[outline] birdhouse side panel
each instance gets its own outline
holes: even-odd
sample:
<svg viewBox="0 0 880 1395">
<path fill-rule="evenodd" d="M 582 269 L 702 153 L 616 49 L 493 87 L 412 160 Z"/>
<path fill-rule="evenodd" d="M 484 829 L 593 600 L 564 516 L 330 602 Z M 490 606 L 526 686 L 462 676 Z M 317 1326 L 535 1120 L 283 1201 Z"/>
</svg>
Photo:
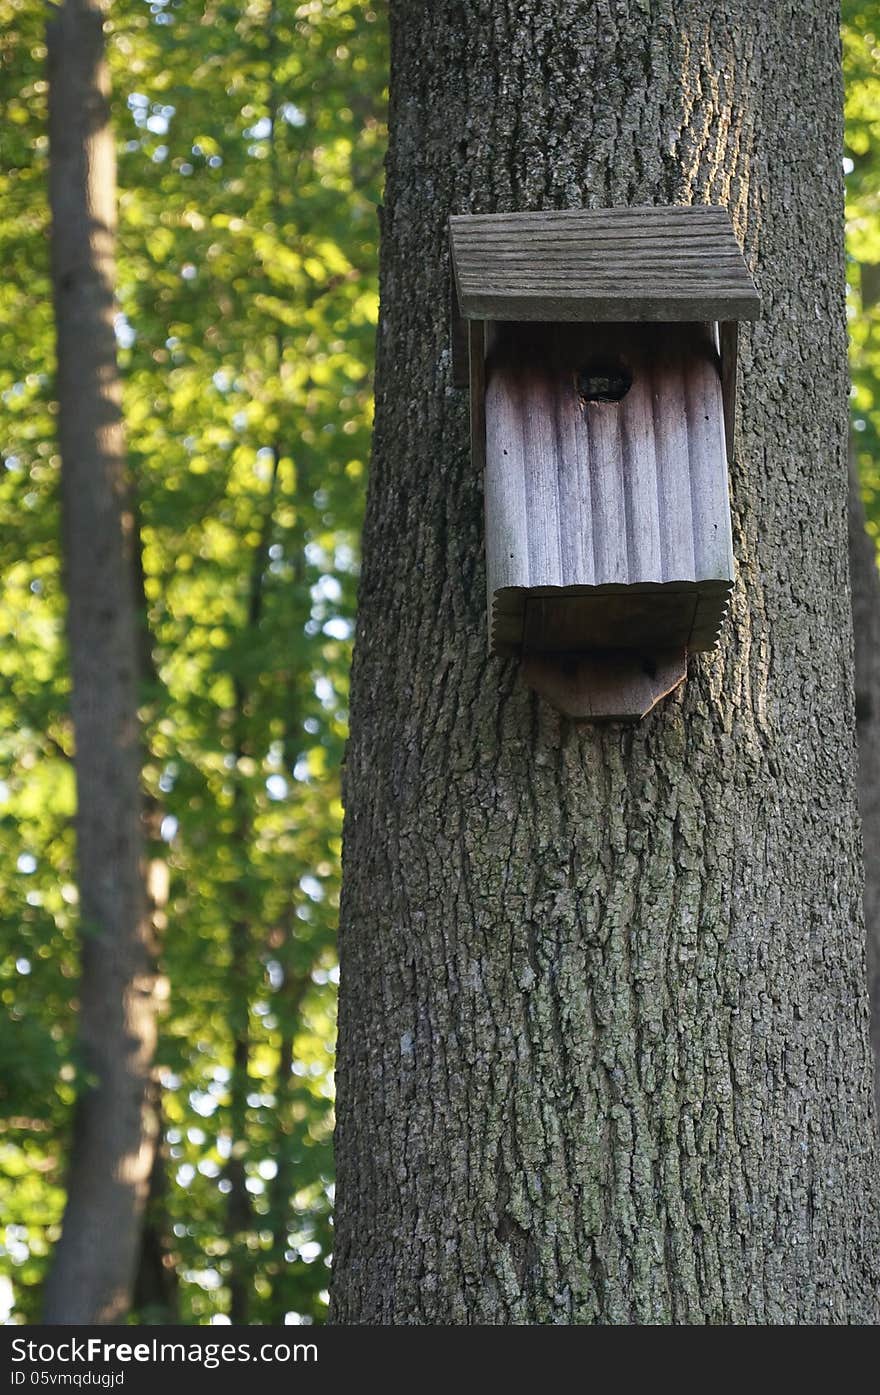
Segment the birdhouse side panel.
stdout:
<svg viewBox="0 0 880 1395">
<path fill-rule="evenodd" d="M 530 582 L 529 560 L 527 478 L 525 464 L 525 444 L 521 433 L 498 427 L 516 414 L 520 390 L 514 374 L 496 374 L 488 385 L 483 409 L 484 453 L 484 507 L 487 593 L 491 649 L 499 653 L 517 653 L 522 644 L 522 596 L 527 592 Z"/>
<path fill-rule="evenodd" d="M 733 580 L 734 572 L 729 483 L 722 383 L 713 361 L 714 347 L 703 339 L 703 351 L 684 372 L 691 500 L 690 506 L 693 540 L 695 576 L 700 580 Z"/>
</svg>

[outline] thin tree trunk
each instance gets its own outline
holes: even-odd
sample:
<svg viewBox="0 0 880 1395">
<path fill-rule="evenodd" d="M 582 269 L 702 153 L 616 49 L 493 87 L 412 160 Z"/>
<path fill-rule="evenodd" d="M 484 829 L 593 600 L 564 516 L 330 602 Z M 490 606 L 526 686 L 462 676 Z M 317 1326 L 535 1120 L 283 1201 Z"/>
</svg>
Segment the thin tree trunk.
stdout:
<svg viewBox="0 0 880 1395">
<path fill-rule="evenodd" d="M 175 1324 L 179 1322 L 179 1285 L 174 1247 L 171 1238 L 167 1204 L 168 1180 L 168 1162 L 163 1137 L 162 1089 L 159 1080 L 154 1077 L 150 1097 L 150 1106 L 155 1114 L 155 1128 L 157 1140 L 149 1181 L 149 1187 L 141 1233 L 133 1296 L 133 1307 L 141 1323 L 156 1324 Z"/>
<path fill-rule="evenodd" d="M 249 921 L 237 918 L 230 927 L 230 957 L 228 1022 L 233 1046 L 229 1109 L 231 1151 L 224 1175 L 230 1184 L 226 1208 L 226 1225 L 229 1259 L 229 1318 L 233 1325 L 248 1325 L 252 1270 L 248 1241 L 253 1223 L 250 1196 L 247 1189 L 247 1161 L 249 1150 L 247 1113 L 248 1109 L 250 1047 L 249 1014 L 250 959 L 251 939 Z"/>
<path fill-rule="evenodd" d="M 167 1203 L 169 1161 L 166 1142 L 162 1087 L 159 1070 L 152 1071 L 148 1097 L 151 1133 L 156 1139 L 142 1224 L 131 1304 L 140 1322 L 174 1324 L 179 1321 L 179 1283 Z M 142 787 L 142 814 L 147 862 L 146 889 L 157 967 L 159 950 L 167 933 L 170 884 L 170 869 L 162 836 L 163 808 L 158 798 Z M 154 715 L 162 682 L 154 660 L 154 637 L 150 626 L 146 593 L 141 522 L 136 498 L 132 500 L 133 591 L 138 622 L 137 642 L 142 720 L 148 727 Z M 167 1006 L 170 985 L 164 974 L 155 981 L 157 1012 Z"/>
<path fill-rule="evenodd" d="M 83 1083 L 76 1111 L 63 1228 L 46 1289 L 44 1319 L 57 1324 L 120 1321 L 128 1311 L 155 1139 L 147 1098 L 155 1040 L 154 966 L 145 880 L 138 718 L 138 621 L 133 584 L 132 532 L 114 331 L 115 157 L 109 116 L 101 5 L 95 0 L 65 0 L 48 27 L 50 98 L 50 187 L 63 529 L 77 778 L 77 835 L 82 937 L 80 1007 Z"/>
<path fill-rule="evenodd" d="M 865 871 L 865 894 L 866 948 L 876 1100 L 880 1114 L 880 576 L 878 572 L 876 542 L 865 530 L 865 514 L 857 473 L 851 456 L 850 471 L 850 562 L 855 649 L 856 709 L 859 763 L 859 800 L 861 813 Z"/>
<path fill-rule="evenodd" d="M 735 0 L 714 8 L 692 0 L 412 5 L 392 2 L 391 136 L 383 236 L 376 431 L 366 525 L 347 764 L 333 1319 L 359 1323 L 875 1322 L 878 1317 L 878 1167 L 868 1053 L 846 545 L 846 382 L 838 8 L 828 0 L 766 6 Z M 688 684 L 638 727 L 577 728 L 520 686 L 516 665 L 486 658 L 480 483 L 468 458 L 466 404 L 450 385 L 446 219 L 449 212 L 703 201 L 728 203 L 763 293 L 764 319 L 744 337 L 739 444 L 731 475 L 739 582 L 719 653 L 691 659 Z"/>
<path fill-rule="evenodd" d="M 253 1224 L 252 1205 L 247 1187 L 249 1074 L 250 1070 L 250 998 L 254 945 L 253 926 L 254 904 L 247 887 L 247 860 L 253 832 L 248 792 L 244 786 L 240 766 L 245 759 L 254 757 L 248 734 L 249 691 L 241 678 L 234 679 L 234 778 L 233 809 L 235 832 L 235 852 L 240 861 L 240 882 L 232 891 L 233 916 L 229 934 L 229 1002 L 228 1019 L 232 1043 L 229 1116 L 231 1136 L 231 1151 L 225 1174 L 231 1186 L 227 1196 L 226 1225 L 229 1254 L 229 1318 L 234 1325 L 248 1325 L 250 1294 L 253 1279 L 249 1239 Z M 256 643 L 264 603 L 264 577 L 272 531 L 281 447 L 273 446 L 272 474 L 259 539 L 252 556 L 245 630 Z"/>
<path fill-rule="evenodd" d="M 277 1173 L 271 1184 L 268 1224 L 272 1237 L 265 1270 L 271 1284 L 271 1297 L 267 1304 L 267 1321 L 281 1326 L 292 1303 L 287 1297 L 289 1267 L 285 1255 L 289 1248 L 288 1236 L 291 1225 L 292 1195 L 296 1189 L 296 1168 L 291 1151 L 291 1137 L 294 1125 L 293 1115 L 295 1078 L 292 1073 L 295 1040 L 303 1000 L 311 979 L 308 974 L 295 975 L 292 961 L 292 951 L 294 946 L 293 911 L 292 906 L 289 923 L 285 930 L 285 943 L 277 952 L 284 979 L 273 1000 L 273 1009 L 280 1022 L 281 1036 L 275 1087 L 275 1128 Z"/>
</svg>

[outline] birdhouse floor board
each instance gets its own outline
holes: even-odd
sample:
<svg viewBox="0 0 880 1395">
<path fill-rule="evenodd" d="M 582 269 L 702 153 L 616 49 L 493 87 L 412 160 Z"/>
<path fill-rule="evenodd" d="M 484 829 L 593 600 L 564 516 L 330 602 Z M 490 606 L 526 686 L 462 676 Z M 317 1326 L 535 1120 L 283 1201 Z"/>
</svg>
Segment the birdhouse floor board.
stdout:
<svg viewBox="0 0 880 1395">
<path fill-rule="evenodd" d="M 697 609 L 697 596 L 665 591 L 653 595 L 641 593 L 636 596 L 629 592 L 618 598 L 598 596 L 565 597 L 557 600 L 530 597 L 525 603 L 523 646 L 528 652 L 574 653 L 587 648 L 614 648 L 625 626 L 628 648 L 686 646 L 692 631 Z"/>
<path fill-rule="evenodd" d="M 494 593 L 490 609 L 493 651 L 508 655 L 527 652 L 564 654 L 596 649 L 656 650 L 682 646 L 695 653 L 713 649 L 730 600 L 731 582 L 690 582 L 628 587 L 579 588 L 535 591 L 511 588 Z"/>
<path fill-rule="evenodd" d="M 522 681 L 564 715 L 576 721 L 637 721 L 646 716 L 661 699 L 667 696 L 685 680 L 687 667 L 686 652 L 682 647 L 644 655 L 614 650 L 565 658 L 527 653 L 522 664 Z"/>
</svg>

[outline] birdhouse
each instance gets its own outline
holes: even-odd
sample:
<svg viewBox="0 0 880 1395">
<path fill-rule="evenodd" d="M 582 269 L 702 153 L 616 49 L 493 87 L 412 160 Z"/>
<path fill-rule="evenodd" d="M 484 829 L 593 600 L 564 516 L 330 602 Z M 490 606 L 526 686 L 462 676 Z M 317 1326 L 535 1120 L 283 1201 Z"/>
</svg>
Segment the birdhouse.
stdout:
<svg viewBox="0 0 880 1395">
<path fill-rule="evenodd" d="M 760 303 L 724 207 L 694 206 L 457 216 L 451 219 L 455 381 L 470 385 L 473 458 L 485 481 L 485 536 L 490 642 L 494 654 L 522 658 L 525 679 L 569 715 L 582 718 L 638 718 L 685 677 L 687 652 L 713 649 L 729 602 L 734 576 L 727 465 L 733 444 L 738 320 L 756 318 Z"/>
</svg>

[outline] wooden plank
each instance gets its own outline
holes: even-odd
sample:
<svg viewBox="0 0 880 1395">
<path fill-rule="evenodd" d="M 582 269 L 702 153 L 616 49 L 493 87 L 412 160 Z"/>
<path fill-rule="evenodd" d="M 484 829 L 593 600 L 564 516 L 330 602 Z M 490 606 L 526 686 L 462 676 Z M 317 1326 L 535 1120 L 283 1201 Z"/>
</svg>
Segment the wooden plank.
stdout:
<svg viewBox="0 0 880 1395">
<path fill-rule="evenodd" d="M 689 442 L 690 423 L 688 419 L 685 385 L 685 369 L 679 354 L 657 359 L 645 365 L 651 383 L 656 471 L 656 489 L 661 541 L 661 579 L 666 582 L 696 579 L 691 489 Z"/>
<path fill-rule="evenodd" d="M 737 320 L 729 320 L 721 323 L 719 328 L 720 338 L 720 354 L 722 393 L 724 412 L 726 451 L 728 462 L 733 460 L 735 436 L 735 424 L 738 366 L 738 337 L 739 329 Z"/>
<path fill-rule="evenodd" d="M 624 651 L 610 651 L 562 659 L 558 656 L 526 654 L 522 666 L 522 680 L 565 716 L 577 721 L 637 721 L 647 715 L 657 703 L 677 688 L 686 679 L 687 657 L 684 647 L 679 647 L 645 656 Z"/>
<path fill-rule="evenodd" d="M 453 259 L 461 312 L 466 317 L 498 320 L 611 321 L 661 321 L 726 320 L 757 317 L 761 305 L 725 208 L 703 205 L 690 207 L 582 210 L 517 214 L 459 215 L 450 220 Z"/>
<path fill-rule="evenodd" d="M 595 577 L 602 583 L 628 583 L 630 572 L 627 521 L 628 482 L 625 478 L 621 426 L 621 403 L 596 402 L 586 411 L 579 403 L 580 429 L 587 442 L 585 453 L 589 459 L 589 486 L 592 504 L 591 525 Z"/>
<path fill-rule="evenodd" d="M 631 288 L 603 287 L 595 280 L 579 285 L 574 277 L 565 274 L 553 290 L 523 291 L 507 283 L 497 291 L 475 292 L 468 299 L 465 316 L 502 321 L 536 321 L 573 322 L 596 321 L 621 322 L 687 322 L 695 320 L 755 319 L 753 302 L 750 296 L 713 290 L 701 292 L 695 285 L 684 294 L 658 293 L 652 286 L 634 294 Z"/>
<path fill-rule="evenodd" d="M 487 326 L 483 358 L 485 386 L 472 386 L 471 409 L 473 466 L 477 471 L 484 462 L 484 509 L 488 612 L 490 649 L 498 654 L 518 652 L 522 633 L 522 607 L 517 597 L 529 584 L 528 522 L 524 441 L 521 429 L 508 433 L 507 422 L 518 419 L 519 386 L 515 372 L 497 372 L 499 352 L 504 360 L 504 346 L 498 347 L 498 326 Z M 479 421 L 479 442 L 474 449 L 474 423 Z M 503 599 L 505 593 L 513 598 L 508 606 Z"/>
<path fill-rule="evenodd" d="M 567 588 L 559 588 L 556 596 L 543 596 L 528 587 L 497 590 L 490 594 L 490 635 L 492 652 L 504 656 L 518 656 L 524 653 L 549 654 L 577 654 L 597 649 L 618 648 L 652 653 L 658 646 L 682 645 L 690 652 L 707 652 L 715 648 L 729 608 L 733 583 L 694 582 L 677 585 L 659 582 L 655 587 L 617 587 L 616 593 L 608 588 L 582 588 L 590 594 L 577 595 Z"/>
<path fill-rule="evenodd" d="M 560 528 L 560 549 L 563 577 L 579 576 L 591 583 L 595 581 L 595 559 L 592 520 L 596 510 L 593 503 L 591 479 L 591 447 L 588 434 L 583 431 L 579 412 L 563 411 L 555 413 L 557 432 L 555 447 L 557 463 L 557 484 L 559 496 L 559 514 L 564 523 Z M 556 354 L 561 352 L 557 343 Z"/>
<path fill-rule="evenodd" d="M 554 598 L 525 594 L 523 648 L 525 652 L 562 654 L 582 652 L 586 649 L 607 649 L 618 648 L 648 650 L 687 645 L 693 629 L 698 599 L 695 586 L 688 590 L 662 586 L 652 592 L 624 586 L 615 593 L 584 595 L 560 595 Z"/>
<path fill-rule="evenodd" d="M 658 496 L 658 465 L 651 375 L 637 373 L 627 396 L 627 409 L 621 416 L 622 465 L 625 484 L 626 518 L 626 544 L 631 569 L 634 574 L 644 576 L 663 576 L 663 543 Z"/>
<path fill-rule="evenodd" d="M 558 485 L 558 425 L 555 412 L 556 384 L 554 374 L 546 371 L 547 365 L 533 364 L 529 373 L 529 411 L 516 422 L 521 434 L 527 523 L 526 542 L 530 577 L 552 586 L 563 586 L 563 564 L 562 521 Z"/>
<path fill-rule="evenodd" d="M 500 324 L 492 326 L 493 342 L 486 358 L 485 483 L 487 580 L 494 652 L 513 654 L 523 649 L 563 652 L 595 647 L 685 646 L 696 650 L 714 645 L 732 588 L 733 562 L 718 353 L 710 324 L 653 326 Z M 586 400 L 587 390 L 602 394 L 615 379 L 624 384 L 628 376 L 632 384 L 619 401 Z"/>
<path fill-rule="evenodd" d="M 485 464 L 485 373 L 486 327 L 483 321 L 466 322 L 467 334 L 467 371 L 464 385 L 470 385 L 471 458 L 476 471 L 482 472 Z"/>
<path fill-rule="evenodd" d="M 687 645 L 690 652 L 707 652 L 713 650 L 717 645 L 723 623 L 728 613 L 732 591 L 732 584 L 718 592 L 710 592 L 705 583 L 700 589 L 692 630 Z"/>
<path fill-rule="evenodd" d="M 691 506 L 695 575 L 702 578 L 732 579 L 734 564 L 731 529 L 718 526 L 719 517 L 730 518 L 730 502 L 722 384 L 719 373 L 686 371 L 684 375 L 690 464 Z M 714 347 L 714 327 L 706 325 L 707 353 Z M 724 468 L 709 468 L 708 461 L 724 462 Z"/>
</svg>

